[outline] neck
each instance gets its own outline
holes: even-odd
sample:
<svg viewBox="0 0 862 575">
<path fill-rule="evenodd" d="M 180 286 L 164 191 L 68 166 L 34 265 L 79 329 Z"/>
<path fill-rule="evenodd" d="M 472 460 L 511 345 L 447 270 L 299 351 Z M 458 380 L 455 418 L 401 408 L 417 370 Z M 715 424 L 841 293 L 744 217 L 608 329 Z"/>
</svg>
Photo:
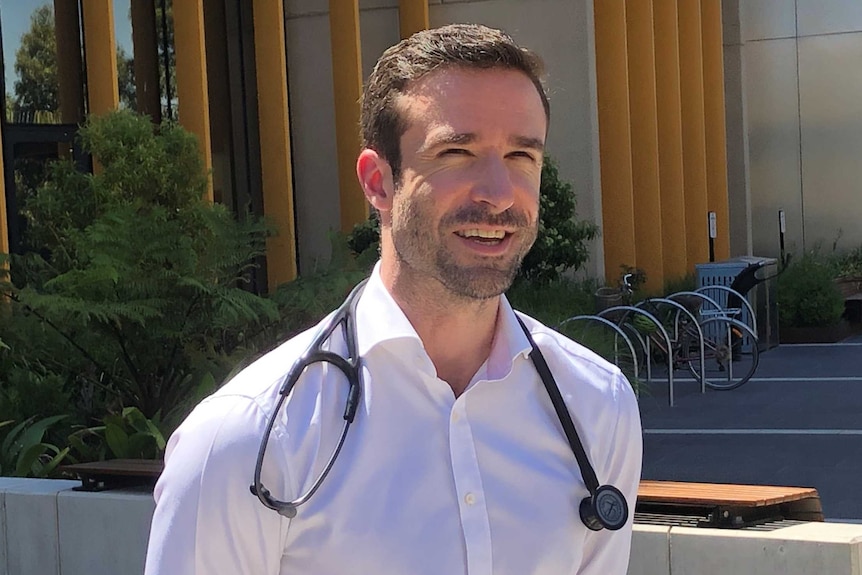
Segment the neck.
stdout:
<svg viewBox="0 0 862 575">
<path fill-rule="evenodd" d="M 401 263 L 393 262 L 389 265 L 381 264 L 381 275 L 385 285 L 419 336 L 437 372 L 438 377 L 448 383 L 457 397 L 462 394 L 477 371 L 489 356 L 493 343 L 500 300 L 499 296 L 485 300 L 477 300 L 455 295 L 436 279 L 418 278 Z"/>
</svg>

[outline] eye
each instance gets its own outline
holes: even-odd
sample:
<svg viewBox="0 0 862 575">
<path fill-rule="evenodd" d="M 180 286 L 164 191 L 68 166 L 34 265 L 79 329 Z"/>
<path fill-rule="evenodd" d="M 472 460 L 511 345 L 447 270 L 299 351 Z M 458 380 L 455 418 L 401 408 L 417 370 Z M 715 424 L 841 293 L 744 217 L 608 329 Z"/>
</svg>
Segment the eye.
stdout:
<svg viewBox="0 0 862 575">
<path fill-rule="evenodd" d="M 516 151 L 510 153 L 509 156 L 510 157 L 526 159 L 530 161 L 535 161 L 535 158 L 532 153 L 525 151 Z"/>
<path fill-rule="evenodd" d="M 471 155 L 471 152 L 465 149 L 457 148 L 447 148 L 440 152 L 439 156 L 452 156 Z"/>
</svg>

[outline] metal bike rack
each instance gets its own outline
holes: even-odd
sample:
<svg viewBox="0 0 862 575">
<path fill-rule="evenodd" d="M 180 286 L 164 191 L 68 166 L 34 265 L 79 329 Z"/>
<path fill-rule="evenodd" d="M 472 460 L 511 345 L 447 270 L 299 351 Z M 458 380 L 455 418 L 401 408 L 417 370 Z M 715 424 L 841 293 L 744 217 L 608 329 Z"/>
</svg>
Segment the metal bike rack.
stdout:
<svg viewBox="0 0 862 575">
<path fill-rule="evenodd" d="M 741 294 L 738 291 L 726 286 L 720 285 L 711 285 L 709 286 L 704 286 L 695 290 L 695 293 L 704 293 L 713 290 L 717 290 L 727 292 L 738 297 L 746 309 L 751 320 L 751 325 L 749 326 L 755 335 L 755 342 L 757 339 L 757 319 L 753 307 L 746 297 Z M 724 308 L 724 312 L 728 312 L 731 308 Z M 732 315 L 731 319 L 736 319 Z"/>
<path fill-rule="evenodd" d="M 631 313 L 642 314 L 654 323 L 664 338 L 667 344 L 667 348 L 671 350 L 671 341 L 666 330 L 661 323 L 655 316 L 644 310 L 634 306 L 627 305 L 610 307 L 598 313 L 598 317 L 603 317 L 612 312 L 625 312 L 618 323 L 622 324 Z M 669 399 L 669 406 L 674 407 L 673 390 L 673 370 L 671 354 L 668 354 L 668 377 Z M 647 364 L 649 364 L 648 357 Z"/>
<path fill-rule="evenodd" d="M 756 334 L 751 329 L 748 325 L 743 322 L 731 317 L 724 316 L 724 318 L 720 321 L 727 321 L 730 325 L 739 329 L 743 332 L 747 332 L 747 334 L 756 338 Z M 702 323 L 706 324 L 712 321 L 717 321 L 717 315 L 707 319 Z M 732 362 L 729 362 L 728 368 L 729 370 L 729 374 L 732 379 L 733 369 Z M 728 346 L 732 346 L 732 339 L 730 333 L 728 333 L 728 340 L 727 342 Z M 705 372 L 701 372 L 705 375 Z"/>
<path fill-rule="evenodd" d="M 697 331 L 699 340 L 699 348 L 700 354 L 699 358 L 700 366 L 700 373 L 701 393 L 705 393 L 706 389 L 705 378 L 705 348 L 703 332 L 694 314 L 684 306 L 678 302 L 667 298 L 649 298 L 636 304 L 636 308 L 649 303 L 656 302 L 670 305 L 686 314 L 691 320 Z"/>
<path fill-rule="evenodd" d="M 716 313 L 727 317 L 727 313 L 719 303 L 712 298 L 702 293 L 695 291 L 680 291 L 666 296 L 666 299 L 673 299 L 680 296 L 693 296 L 699 298 L 713 306 L 716 310 Z"/>
<path fill-rule="evenodd" d="M 610 327 L 615 331 L 617 336 L 621 336 L 626 343 L 632 355 L 633 360 L 634 374 L 635 379 L 639 379 L 639 371 L 637 358 L 634 347 L 630 339 L 621 327 L 603 317 L 595 315 L 581 315 L 574 316 L 565 320 L 558 325 L 558 328 L 566 324 L 577 321 L 595 321 Z M 616 346 L 618 341 L 615 336 L 615 356 L 617 352 Z M 635 386 L 635 391 L 638 396 L 639 394 L 637 386 Z M 617 361 L 617 356 L 614 363 L 618 366 Z"/>
</svg>

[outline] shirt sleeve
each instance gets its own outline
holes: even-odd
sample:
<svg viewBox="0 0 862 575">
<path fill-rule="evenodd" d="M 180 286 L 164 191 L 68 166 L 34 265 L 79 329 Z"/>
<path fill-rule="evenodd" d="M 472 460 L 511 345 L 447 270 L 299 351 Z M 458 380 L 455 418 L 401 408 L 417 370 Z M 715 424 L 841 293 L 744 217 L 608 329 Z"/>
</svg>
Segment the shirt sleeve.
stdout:
<svg viewBox="0 0 862 575">
<path fill-rule="evenodd" d="M 171 437 L 166 451 L 165 468 L 155 488 L 156 507 L 152 522 L 144 575 L 278 575 L 289 521 L 263 505 L 250 491 L 258 450 L 268 417 L 252 399 L 235 396 L 212 397 L 199 405 Z M 285 470 L 267 456 L 263 479 L 275 496 L 282 493 L 288 483 Z M 279 448 L 274 432 L 267 453 Z"/>
<path fill-rule="evenodd" d="M 622 528 L 616 531 L 603 530 L 596 532 L 588 532 L 584 546 L 583 561 L 577 575 L 625 575 L 628 568 L 635 508 L 641 473 L 642 457 L 642 432 L 639 411 L 636 398 L 630 384 L 622 374 L 618 374 L 616 383 L 617 417 L 604 474 L 599 477 L 600 483 L 614 485 L 625 495 L 629 510 L 628 520 Z"/>
</svg>

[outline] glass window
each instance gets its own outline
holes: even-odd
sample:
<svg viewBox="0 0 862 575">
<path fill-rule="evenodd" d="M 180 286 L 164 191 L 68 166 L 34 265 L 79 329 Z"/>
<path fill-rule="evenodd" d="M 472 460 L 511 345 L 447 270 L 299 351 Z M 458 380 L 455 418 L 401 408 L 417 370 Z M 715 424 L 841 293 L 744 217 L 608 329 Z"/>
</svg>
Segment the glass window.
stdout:
<svg viewBox="0 0 862 575">
<path fill-rule="evenodd" d="M 53 2 L 42 0 L 2 0 L 0 6 L 1 16 L 6 119 L 10 122 L 52 124 L 76 122 L 82 118 L 84 109 L 80 22 L 77 4 L 75 0 L 60 0 Z M 55 3 L 58 9 L 55 14 Z"/>
<path fill-rule="evenodd" d="M 117 61 L 119 104 L 121 109 L 137 110 L 136 99 L 135 70 L 133 56 L 134 52 L 133 48 L 131 0 L 113 0 L 113 8 L 115 27 L 115 35 L 117 47 Z"/>
<path fill-rule="evenodd" d="M 176 86 L 176 62 L 172 6 L 173 0 L 156 0 L 156 16 L 158 47 L 162 111 L 163 119 L 178 120 L 178 100 Z"/>
</svg>

